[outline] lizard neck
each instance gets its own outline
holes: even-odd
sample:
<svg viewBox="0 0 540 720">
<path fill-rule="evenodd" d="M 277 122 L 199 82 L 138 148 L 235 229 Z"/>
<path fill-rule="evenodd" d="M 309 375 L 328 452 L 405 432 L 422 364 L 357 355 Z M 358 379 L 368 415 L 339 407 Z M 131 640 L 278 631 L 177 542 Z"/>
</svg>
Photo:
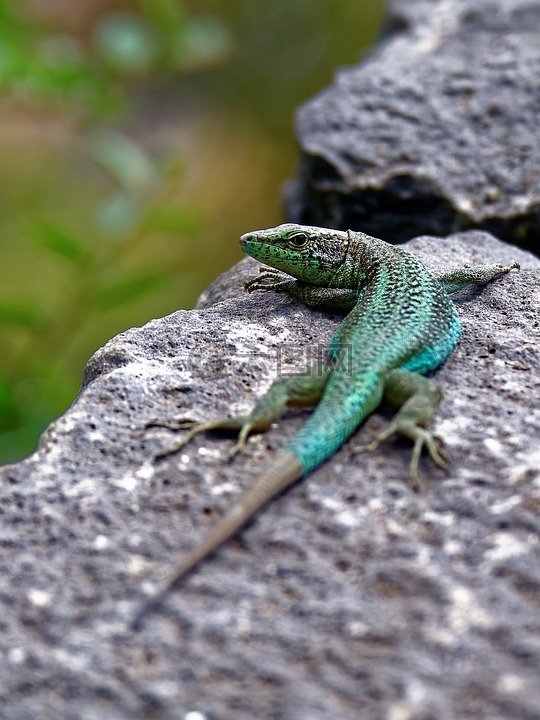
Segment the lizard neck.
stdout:
<svg viewBox="0 0 540 720">
<path fill-rule="evenodd" d="M 348 237 L 347 250 L 343 262 L 335 271 L 331 281 L 327 284 L 332 287 L 347 288 L 355 290 L 362 290 L 375 276 L 380 265 L 396 250 L 384 242 L 365 234 L 365 233 L 347 230 Z"/>
</svg>

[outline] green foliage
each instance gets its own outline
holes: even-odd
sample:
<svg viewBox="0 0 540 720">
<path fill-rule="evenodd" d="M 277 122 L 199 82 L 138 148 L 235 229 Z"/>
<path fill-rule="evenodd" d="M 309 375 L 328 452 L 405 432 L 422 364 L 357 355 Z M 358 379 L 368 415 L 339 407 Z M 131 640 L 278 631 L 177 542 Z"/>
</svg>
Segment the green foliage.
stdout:
<svg viewBox="0 0 540 720">
<path fill-rule="evenodd" d="M 180 3 L 163 0 L 159 2 L 141 0 L 138 4 L 139 14 L 124 12 L 111 14 L 96 28 L 96 45 L 101 57 L 116 71 L 136 74 L 153 70 L 190 72 L 205 70 L 220 63 L 230 55 L 234 46 L 231 36 L 226 26 L 215 16 L 189 17 Z"/>
<path fill-rule="evenodd" d="M 136 12 L 109 12 L 94 27 L 91 47 L 87 48 L 75 37 L 66 33 L 46 32 L 29 18 L 22 15 L 15 0 L 0 0 L 0 92 L 10 92 L 22 99 L 76 104 L 85 113 L 110 118 L 119 116 L 129 103 L 129 86 L 125 83 L 131 76 L 146 76 L 158 71 L 167 74 L 208 69 L 225 60 L 233 50 L 233 40 L 226 26 L 216 17 L 191 17 L 178 0 L 138 0 Z"/>
<path fill-rule="evenodd" d="M 74 101 L 87 110 L 104 114 L 119 111 L 119 100 L 115 87 L 108 81 L 107 72 L 84 53 L 81 45 L 75 38 L 65 34 L 49 34 L 42 32 L 31 20 L 20 15 L 16 3 L 11 0 L 0 0 L 0 92 L 8 92 L 20 99 L 59 102 Z"/>
<path fill-rule="evenodd" d="M 105 9 L 91 25 L 69 33 L 59 21 L 38 16 L 29 2 L 0 0 L 0 348 L 0 463 L 18 459 L 34 448 L 39 432 L 75 398 L 85 360 L 114 333 L 181 306 L 189 306 L 212 277 L 236 258 L 233 239 L 253 222 L 278 221 L 279 187 L 293 163 L 292 116 L 294 107 L 329 81 L 335 65 L 354 60 L 362 42 L 371 39 L 383 1 L 325 0 L 134 0 L 121 11 Z M 170 125 L 191 122 L 196 134 L 200 117 L 204 137 L 197 147 L 207 168 L 195 194 L 187 160 L 174 146 L 161 158 L 153 135 L 163 116 Z M 23 131 L 12 144 L 9 128 L 22 117 Z M 184 187 L 189 185 L 196 200 L 184 200 Z M 258 185 L 262 201 L 252 189 Z M 4 111 L 8 129 L 4 137 Z"/>
<path fill-rule="evenodd" d="M 60 181 L 64 192 L 80 207 L 71 209 L 68 203 L 52 212 L 41 199 L 19 208 L 27 218 L 22 222 L 14 205 L 15 228 L 8 218 L 0 222 L 0 253 L 15 253 L 21 279 L 21 290 L 0 288 L 0 340 L 4 348 L 0 364 L 0 462 L 15 459 L 32 449 L 37 433 L 75 397 L 81 373 L 81 359 L 90 353 L 87 345 L 79 353 L 79 333 L 93 322 L 107 326 L 117 310 L 164 291 L 185 270 L 179 260 L 172 261 L 166 246 L 172 235 L 190 237 L 200 232 L 205 223 L 201 213 L 174 203 L 175 190 L 182 178 L 176 157 L 164 163 L 123 131 L 106 126 L 114 118 L 117 124 L 129 116 L 134 80 L 155 73 L 164 75 L 202 69 L 220 61 L 233 45 L 226 27 L 215 18 L 192 18 L 179 1 L 163 0 L 137 3 L 137 12 L 106 13 L 94 27 L 89 46 L 65 32 L 43 29 L 32 17 L 24 17 L 16 0 L 0 0 L 0 93 L 37 108 L 78 113 L 80 126 L 76 143 L 77 162 L 92 170 L 94 182 L 69 187 L 80 174 L 73 165 Z M 43 275 L 50 268 L 50 286 L 26 287 L 24 264 L 36 266 Z M 154 241 L 157 250 L 149 260 L 145 245 Z M 107 338 L 96 334 L 96 345 Z"/>
<path fill-rule="evenodd" d="M 168 252 L 160 254 L 158 248 L 151 260 L 147 256 L 146 245 L 152 237 L 155 242 L 162 233 L 168 244 L 172 233 L 188 237 L 200 232 L 205 220 L 195 218 L 193 211 L 170 203 L 169 196 L 178 178 L 177 168 L 157 164 L 139 147 L 117 133 L 114 134 L 115 150 L 109 154 L 105 151 L 112 138 L 107 131 L 102 138 L 95 136 L 88 145 L 90 157 L 95 150 L 94 161 L 108 170 L 113 190 L 92 208 L 92 213 L 81 221 L 79 230 L 72 230 L 55 217 L 37 215 L 26 222 L 18 241 L 30 249 L 42 268 L 51 262 L 59 279 L 48 302 L 31 301 L 23 296 L 0 297 L 0 336 L 4 349 L 0 380 L 0 457 L 11 458 L 27 452 L 36 435 L 53 415 L 62 411 L 75 395 L 81 374 L 80 363 L 74 372 L 72 360 L 77 356 L 77 340 L 81 327 L 90 323 L 92 317 L 107 324 L 107 318 L 124 306 L 134 304 L 151 294 L 158 294 L 167 288 L 175 276 L 180 278 L 184 270 L 180 262 L 170 262 Z M 133 173 L 125 172 L 131 166 Z"/>
<path fill-rule="evenodd" d="M 84 268 L 90 259 L 88 250 L 80 240 L 64 230 L 56 226 L 49 221 L 42 219 L 36 218 L 29 225 L 29 234 L 39 246 L 48 250 L 69 261 L 79 267 Z"/>
</svg>

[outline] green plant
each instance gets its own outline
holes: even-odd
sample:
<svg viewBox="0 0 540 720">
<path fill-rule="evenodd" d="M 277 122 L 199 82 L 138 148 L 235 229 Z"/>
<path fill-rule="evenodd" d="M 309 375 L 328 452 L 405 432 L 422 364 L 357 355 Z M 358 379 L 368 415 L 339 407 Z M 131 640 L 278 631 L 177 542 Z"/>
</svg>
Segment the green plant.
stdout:
<svg viewBox="0 0 540 720">
<path fill-rule="evenodd" d="M 15 460 L 32 450 L 37 435 L 54 416 L 62 411 L 76 394 L 85 357 L 111 334 L 124 327 L 125 320 L 118 320 L 121 309 L 167 292 L 173 278 L 181 278 L 186 269 L 171 248 L 201 232 L 206 223 L 201 212 L 178 201 L 183 166 L 178 155 L 161 159 L 122 129 L 131 114 L 139 86 L 150 78 L 201 71 L 226 59 L 233 45 L 226 27 L 212 16 L 194 17 L 176 0 L 139 1 L 135 12 L 106 12 L 91 30 L 89 44 L 57 28 L 47 28 L 34 17 L 23 16 L 15 0 L 0 0 L 0 92 L 18 111 L 29 111 L 36 128 L 52 115 L 67 121 L 67 140 L 61 149 L 53 141 L 44 151 L 43 171 L 23 167 L 22 152 L 6 153 L 0 187 L 8 211 L 0 219 L 0 264 L 7 268 L 0 287 L 0 339 L 3 349 L 0 361 L 0 462 Z M 18 277 L 12 280 L 14 266 Z"/>
</svg>

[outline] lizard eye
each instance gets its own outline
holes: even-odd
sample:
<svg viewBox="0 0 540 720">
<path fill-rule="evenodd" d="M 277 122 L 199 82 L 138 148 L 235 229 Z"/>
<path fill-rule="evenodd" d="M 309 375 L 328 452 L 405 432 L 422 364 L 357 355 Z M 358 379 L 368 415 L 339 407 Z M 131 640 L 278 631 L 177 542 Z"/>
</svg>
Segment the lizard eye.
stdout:
<svg viewBox="0 0 540 720">
<path fill-rule="evenodd" d="M 309 241 L 309 237 L 304 233 L 297 233 L 289 238 L 289 243 L 296 248 L 301 248 L 305 246 Z"/>
</svg>

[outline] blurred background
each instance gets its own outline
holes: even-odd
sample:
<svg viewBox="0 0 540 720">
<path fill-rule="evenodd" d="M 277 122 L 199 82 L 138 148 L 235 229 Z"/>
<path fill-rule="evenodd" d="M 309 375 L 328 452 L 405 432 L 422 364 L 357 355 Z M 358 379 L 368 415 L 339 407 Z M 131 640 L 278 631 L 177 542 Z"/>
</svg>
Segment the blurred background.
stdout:
<svg viewBox="0 0 540 720">
<path fill-rule="evenodd" d="M 282 222 L 281 187 L 294 172 L 297 155 L 293 129 L 293 109 L 329 83 L 337 66 L 351 64 L 376 37 L 382 18 L 383 0 L 85 0 L 0 0 L 0 409 L 0 463 L 15 461 L 31 452 L 45 426 L 68 407 L 77 393 L 86 359 L 113 334 L 181 308 L 191 308 L 200 292 L 219 274 L 241 257 L 237 239 L 245 231 Z"/>
</svg>

